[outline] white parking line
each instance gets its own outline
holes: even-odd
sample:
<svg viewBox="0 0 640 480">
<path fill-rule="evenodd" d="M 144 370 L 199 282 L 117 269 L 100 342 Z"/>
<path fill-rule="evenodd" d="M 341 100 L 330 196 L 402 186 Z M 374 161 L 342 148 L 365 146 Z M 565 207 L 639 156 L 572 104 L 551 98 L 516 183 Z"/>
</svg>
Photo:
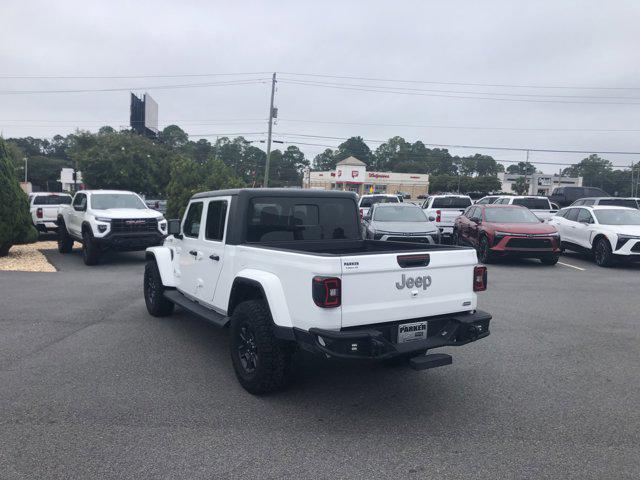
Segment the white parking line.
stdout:
<svg viewBox="0 0 640 480">
<path fill-rule="evenodd" d="M 586 269 L 569 264 L 561 262 L 558 262 L 558 264 L 568 267 L 576 269 L 582 271 L 586 271 Z"/>
</svg>

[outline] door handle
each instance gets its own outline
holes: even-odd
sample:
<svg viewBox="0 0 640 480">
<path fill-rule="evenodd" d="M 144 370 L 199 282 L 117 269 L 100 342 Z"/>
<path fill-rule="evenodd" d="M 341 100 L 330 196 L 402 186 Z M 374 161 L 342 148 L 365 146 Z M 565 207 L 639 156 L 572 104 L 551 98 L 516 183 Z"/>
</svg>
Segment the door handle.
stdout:
<svg viewBox="0 0 640 480">
<path fill-rule="evenodd" d="M 213 254 L 209 256 L 210 259 L 215 261 L 219 261 L 220 259 L 219 255 Z"/>
<path fill-rule="evenodd" d="M 194 256 L 194 257 L 198 255 L 198 252 L 196 250 L 193 250 L 189 251 L 189 254 Z"/>
</svg>

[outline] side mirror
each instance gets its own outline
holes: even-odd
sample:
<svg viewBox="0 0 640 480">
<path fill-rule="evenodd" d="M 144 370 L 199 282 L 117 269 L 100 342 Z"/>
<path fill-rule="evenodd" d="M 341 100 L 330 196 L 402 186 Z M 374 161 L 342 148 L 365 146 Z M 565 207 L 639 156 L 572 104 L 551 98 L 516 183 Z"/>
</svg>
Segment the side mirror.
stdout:
<svg viewBox="0 0 640 480">
<path fill-rule="evenodd" d="M 428 218 L 429 221 L 431 222 L 435 222 L 436 219 L 437 218 L 431 215 Z"/>
<path fill-rule="evenodd" d="M 177 238 L 182 238 L 182 235 L 180 234 L 181 226 L 181 220 L 179 219 L 171 219 L 169 220 L 168 221 L 168 234 L 173 236 Z"/>
</svg>

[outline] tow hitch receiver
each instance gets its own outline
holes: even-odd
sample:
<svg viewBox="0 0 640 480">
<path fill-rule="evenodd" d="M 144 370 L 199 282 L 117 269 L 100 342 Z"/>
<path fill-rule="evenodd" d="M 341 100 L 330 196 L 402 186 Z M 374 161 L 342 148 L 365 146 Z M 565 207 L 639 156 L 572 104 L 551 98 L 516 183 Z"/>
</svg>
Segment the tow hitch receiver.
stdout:
<svg viewBox="0 0 640 480">
<path fill-rule="evenodd" d="M 415 370 L 422 370 L 429 369 L 452 364 L 452 359 L 451 355 L 439 353 L 435 354 L 422 355 L 414 357 L 409 360 L 409 366 Z"/>
</svg>

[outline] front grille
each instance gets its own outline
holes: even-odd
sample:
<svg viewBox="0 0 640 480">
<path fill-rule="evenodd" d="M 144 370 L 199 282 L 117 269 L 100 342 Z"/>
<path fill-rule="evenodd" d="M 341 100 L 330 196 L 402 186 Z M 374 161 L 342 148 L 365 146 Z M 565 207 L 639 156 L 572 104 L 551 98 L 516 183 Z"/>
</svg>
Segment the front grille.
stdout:
<svg viewBox="0 0 640 480">
<path fill-rule="evenodd" d="M 551 240 L 547 238 L 511 238 L 508 242 L 506 246 L 509 248 L 530 248 L 534 249 L 551 248 Z"/>
<path fill-rule="evenodd" d="M 127 233 L 150 232 L 156 232 L 158 227 L 158 223 L 157 219 L 113 219 L 111 222 L 111 233 Z"/>
</svg>

